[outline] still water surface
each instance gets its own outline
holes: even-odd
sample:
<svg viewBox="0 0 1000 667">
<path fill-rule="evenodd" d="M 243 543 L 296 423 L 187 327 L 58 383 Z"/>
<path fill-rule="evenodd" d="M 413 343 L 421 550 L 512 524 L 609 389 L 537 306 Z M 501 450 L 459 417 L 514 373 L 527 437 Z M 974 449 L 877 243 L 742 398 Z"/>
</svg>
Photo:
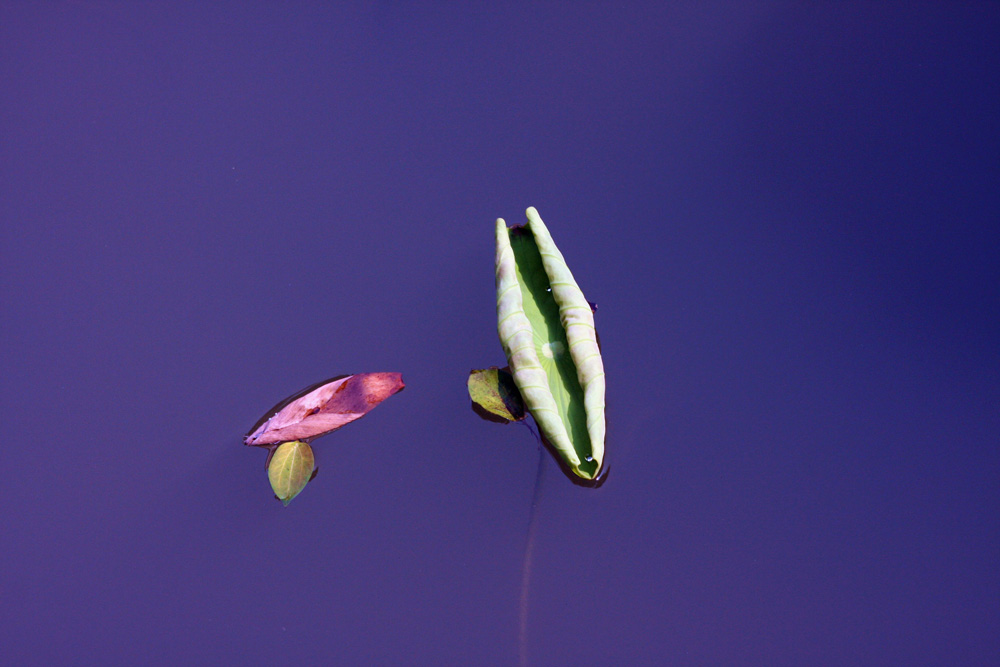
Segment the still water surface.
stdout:
<svg viewBox="0 0 1000 667">
<path fill-rule="evenodd" d="M 459 7 L 233 4 L 19 4 L 0 8 L 0 142 L 6 454 L 0 556 L 0 662 L 7 664 L 517 664 L 523 553 L 537 499 L 526 646 L 532 664 L 984 664 L 1000 661 L 1000 534 L 996 526 L 1000 382 L 996 162 L 999 11 L 991 6 L 873 7 L 758 5 L 513 7 L 497 13 Z M 607 372 L 610 476 L 599 490 L 571 485 L 548 455 L 536 498 L 537 444 L 526 428 L 485 423 L 470 411 L 465 382 L 469 369 L 503 364 L 494 311 L 493 222 L 520 222 L 527 205 L 538 207 L 596 313 Z M 314 443 L 320 475 L 286 509 L 271 497 L 262 452 L 242 446 L 241 437 L 269 404 L 325 377 L 368 371 L 400 371 L 408 387 L 363 419 Z"/>
</svg>

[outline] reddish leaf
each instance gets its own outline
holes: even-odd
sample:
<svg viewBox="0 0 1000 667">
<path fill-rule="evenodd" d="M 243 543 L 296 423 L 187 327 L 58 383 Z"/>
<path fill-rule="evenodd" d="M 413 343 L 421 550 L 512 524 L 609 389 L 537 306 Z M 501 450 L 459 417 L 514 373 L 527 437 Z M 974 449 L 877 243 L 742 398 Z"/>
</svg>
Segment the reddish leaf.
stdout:
<svg viewBox="0 0 1000 667">
<path fill-rule="evenodd" d="M 260 422 L 253 432 L 245 437 L 245 444 L 255 446 L 271 446 L 285 442 L 299 440 L 309 442 L 363 416 L 383 401 L 405 387 L 400 373 L 378 372 L 351 375 L 326 382 L 289 401 L 269 418 Z"/>
</svg>

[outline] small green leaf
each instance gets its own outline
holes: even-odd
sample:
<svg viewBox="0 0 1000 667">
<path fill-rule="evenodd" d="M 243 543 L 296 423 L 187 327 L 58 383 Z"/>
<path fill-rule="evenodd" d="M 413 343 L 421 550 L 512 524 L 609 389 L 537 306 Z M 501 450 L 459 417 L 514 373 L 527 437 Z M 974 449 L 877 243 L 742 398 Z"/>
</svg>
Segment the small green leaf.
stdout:
<svg viewBox="0 0 1000 667">
<path fill-rule="evenodd" d="M 468 391 L 473 404 L 473 409 L 484 419 L 504 423 L 523 420 L 525 416 L 523 401 L 510 372 L 506 369 L 491 368 L 471 371 L 468 380 Z"/>
<path fill-rule="evenodd" d="M 268 476 L 273 490 L 277 498 L 286 506 L 302 491 L 313 475 L 314 465 L 314 456 L 311 448 L 307 443 L 300 441 L 293 441 L 280 444 L 274 452 L 268 467 Z"/>
</svg>

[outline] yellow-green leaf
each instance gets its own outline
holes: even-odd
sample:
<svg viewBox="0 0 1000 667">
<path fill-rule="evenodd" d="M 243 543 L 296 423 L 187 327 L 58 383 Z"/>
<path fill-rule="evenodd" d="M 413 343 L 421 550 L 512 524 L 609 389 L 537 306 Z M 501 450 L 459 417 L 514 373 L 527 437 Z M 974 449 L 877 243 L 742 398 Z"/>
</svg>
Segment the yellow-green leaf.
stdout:
<svg viewBox="0 0 1000 667">
<path fill-rule="evenodd" d="M 485 419 L 502 422 L 520 421 L 525 418 L 524 404 L 521 396 L 508 369 L 492 368 L 471 371 L 467 383 L 474 410 Z"/>
<path fill-rule="evenodd" d="M 280 444 L 274 452 L 268 467 L 268 476 L 275 495 L 287 506 L 293 498 L 301 492 L 312 476 L 315 462 L 312 450 L 307 443 L 300 441 L 292 441 Z"/>
</svg>

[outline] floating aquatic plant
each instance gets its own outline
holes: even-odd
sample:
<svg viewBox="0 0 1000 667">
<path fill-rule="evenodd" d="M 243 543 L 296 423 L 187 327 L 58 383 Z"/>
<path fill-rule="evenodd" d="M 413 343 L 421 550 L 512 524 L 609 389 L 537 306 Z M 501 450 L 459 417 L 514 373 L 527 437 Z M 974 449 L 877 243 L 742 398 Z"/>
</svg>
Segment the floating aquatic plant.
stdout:
<svg viewBox="0 0 1000 667">
<path fill-rule="evenodd" d="M 244 439 L 245 445 L 269 448 L 269 454 L 265 465 L 275 496 L 286 505 L 316 476 L 314 455 L 309 443 L 319 437 L 335 430 L 363 416 L 383 401 L 405 387 L 400 373 L 381 373 L 356 374 L 334 378 L 311 386 L 278 403 L 262 417 Z"/>
<path fill-rule="evenodd" d="M 596 482 L 605 470 L 605 374 L 594 322 L 593 311 L 538 213 L 532 206 L 526 210 L 527 224 L 508 228 L 503 218 L 496 221 L 496 276 L 498 331 L 513 380 L 527 410 L 534 418 L 544 438 L 574 475 L 586 482 Z"/>
</svg>

